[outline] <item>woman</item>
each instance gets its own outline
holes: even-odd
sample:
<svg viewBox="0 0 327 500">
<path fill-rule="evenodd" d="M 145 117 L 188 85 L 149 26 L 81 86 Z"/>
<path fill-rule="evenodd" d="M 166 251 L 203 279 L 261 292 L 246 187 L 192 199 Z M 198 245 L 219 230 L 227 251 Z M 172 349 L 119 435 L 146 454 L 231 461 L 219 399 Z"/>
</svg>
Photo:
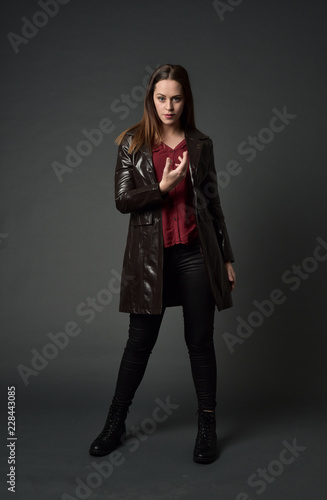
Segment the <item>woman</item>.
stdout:
<svg viewBox="0 0 327 500">
<path fill-rule="evenodd" d="M 126 432 L 125 421 L 128 409 L 144 374 L 149 357 L 155 344 L 166 306 L 183 305 L 184 335 L 190 358 L 192 374 L 198 402 L 198 430 L 192 459 L 199 463 L 211 463 L 218 456 L 215 415 L 216 399 L 216 363 L 213 339 L 215 306 L 221 310 L 232 306 L 231 291 L 235 285 L 235 274 L 231 264 L 234 260 L 219 198 L 211 139 L 195 128 L 193 99 L 187 71 L 179 65 L 163 65 L 155 70 L 149 81 L 146 92 L 143 118 L 137 125 L 128 129 L 117 138 L 119 148 L 115 176 L 115 198 L 117 209 L 123 213 L 131 213 L 123 267 L 120 301 L 120 311 L 130 313 L 129 335 L 121 362 L 113 400 L 103 430 L 91 445 L 90 455 L 104 456 L 119 446 Z"/>
</svg>

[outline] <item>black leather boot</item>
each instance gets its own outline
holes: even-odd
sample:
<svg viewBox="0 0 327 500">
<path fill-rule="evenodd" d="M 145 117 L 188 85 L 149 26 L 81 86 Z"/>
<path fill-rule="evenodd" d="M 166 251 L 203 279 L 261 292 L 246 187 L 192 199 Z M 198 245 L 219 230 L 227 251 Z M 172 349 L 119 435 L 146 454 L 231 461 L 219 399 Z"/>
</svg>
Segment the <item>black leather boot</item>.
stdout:
<svg viewBox="0 0 327 500">
<path fill-rule="evenodd" d="M 121 406 L 113 402 L 110 408 L 103 430 L 92 443 L 89 450 L 90 455 L 95 456 L 102 456 L 110 454 L 113 451 L 122 443 L 126 433 L 126 429 L 125 422 L 128 410 L 128 406 Z"/>
<path fill-rule="evenodd" d="M 198 463 L 204 464 L 208 464 L 213 462 L 217 458 L 218 454 L 218 450 L 216 430 L 216 426 L 215 413 L 210 411 L 198 410 L 198 432 L 196 440 L 195 445 L 193 456 L 193 460 Z"/>
</svg>

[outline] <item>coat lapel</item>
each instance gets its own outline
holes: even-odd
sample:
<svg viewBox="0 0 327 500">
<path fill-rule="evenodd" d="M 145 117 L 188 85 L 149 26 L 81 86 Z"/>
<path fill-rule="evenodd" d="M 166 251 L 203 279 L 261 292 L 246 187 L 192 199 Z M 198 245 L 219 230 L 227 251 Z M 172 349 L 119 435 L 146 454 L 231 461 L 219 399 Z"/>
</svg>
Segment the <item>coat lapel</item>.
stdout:
<svg viewBox="0 0 327 500">
<path fill-rule="evenodd" d="M 147 173 L 150 177 L 151 178 L 152 176 L 152 182 L 157 182 L 157 180 L 154 168 L 152 157 L 152 153 L 147 145 L 145 145 L 145 144 L 141 146 L 140 151 L 143 157 L 145 158 L 146 162 L 146 169 Z M 143 171 L 143 167 L 142 165 L 142 169 Z M 144 176 L 144 171 L 143 174 Z"/>
<path fill-rule="evenodd" d="M 191 178 L 194 186 L 195 178 L 202 150 L 203 144 L 203 139 L 208 137 L 197 130 L 190 130 L 192 131 L 187 131 L 185 135 L 186 139 L 187 146 L 189 158 L 189 162 Z"/>
<path fill-rule="evenodd" d="M 189 159 L 190 172 L 193 184 L 198 166 L 202 150 L 203 143 L 203 139 L 206 139 L 208 137 L 196 129 L 194 130 L 189 130 L 185 132 L 185 138 L 186 140 Z M 148 173 L 152 172 L 155 178 L 154 168 L 152 158 L 152 153 L 149 148 L 145 144 L 139 149 L 142 153 L 148 164 L 147 169 Z"/>
</svg>

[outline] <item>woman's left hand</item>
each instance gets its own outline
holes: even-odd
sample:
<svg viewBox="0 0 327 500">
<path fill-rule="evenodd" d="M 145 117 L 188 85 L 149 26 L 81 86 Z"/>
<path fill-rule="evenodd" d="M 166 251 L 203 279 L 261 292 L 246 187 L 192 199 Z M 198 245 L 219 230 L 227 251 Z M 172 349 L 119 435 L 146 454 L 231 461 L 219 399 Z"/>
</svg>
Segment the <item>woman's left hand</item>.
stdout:
<svg viewBox="0 0 327 500">
<path fill-rule="evenodd" d="M 231 290 L 233 290 L 235 288 L 236 284 L 236 275 L 232 266 L 231 262 L 227 262 L 225 263 L 229 281 L 230 283 Z"/>
</svg>

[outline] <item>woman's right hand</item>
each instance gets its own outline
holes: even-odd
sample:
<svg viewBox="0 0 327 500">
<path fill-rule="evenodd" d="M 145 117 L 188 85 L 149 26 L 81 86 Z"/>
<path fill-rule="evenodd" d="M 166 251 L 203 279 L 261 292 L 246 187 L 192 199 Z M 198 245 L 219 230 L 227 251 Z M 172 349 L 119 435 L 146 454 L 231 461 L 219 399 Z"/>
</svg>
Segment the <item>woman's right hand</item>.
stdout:
<svg viewBox="0 0 327 500">
<path fill-rule="evenodd" d="M 183 157 L 179 156 L 180 163 L 175 164 L 176 168 L 172 170 L 172 160 L 169 158 L 167 158 L 163 173 L 162 179 L 159 184 L 159 188 L 162 193 L 167 193 L 180 183 L 186 177 L 188 164 L 187 157 L 187 153 L 185 150 L 183 153 Z"/>
</svg>

